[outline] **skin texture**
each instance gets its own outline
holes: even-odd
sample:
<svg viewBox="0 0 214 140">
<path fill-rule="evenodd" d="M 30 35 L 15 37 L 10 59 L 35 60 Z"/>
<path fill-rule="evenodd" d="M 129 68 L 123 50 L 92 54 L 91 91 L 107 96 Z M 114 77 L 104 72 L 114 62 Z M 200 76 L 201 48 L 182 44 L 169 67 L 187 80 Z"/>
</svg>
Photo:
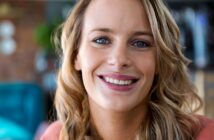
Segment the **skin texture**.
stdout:
<svg viewBox="0 0 214 140">
<path fill-rule="evenodd" d="M 124 1 L 120 0 L 115 0 L 110 2 L 107 0 L 96 0 L 91 2 L 85 13 L 83 27 L 79 52 L 75 62 L 75 68 L 82 72 L 82 76 L 84 85 L 89 97 L 89 102 L 92 120 L 100 135 L 105 139 L 117 140 L 118 139 L 133 139 L 135 133 L 146 114 L 147 110 L 148 97 L 153 81 L 156 69 L 156 50 L 153 41 L 151 30 L 147 16 L 141 3 L 136 0 L 128 0 Z M 127 76 L 133 78 L 138 81 L 129 87 L 122 90 L 113 89 L 106 84 L 99 76 L 110 77 L 119 80 L 127 80 Z"/>
<path fill-rule="evenodd" d="M 163 46 L 153 46 L 153 39 L 151 35 L 151 30 L 143 8 L 137 0 L 115 0 L 110 2 L 107 0 L 93 0 L 86 12 L 83 25 L 83 30 L 80 42 L 80 50 L 75 62 L 75 66 L 76 70 L 81 71 L 84 84 L 88 94 L 90 114 L 90 132 L 83 135 L 84 139 L 98 139 L 93 137 L 93 127 L 95 127 L 101 137 L 105 140 L 133 140 L 134 136 L 140 125 L 146 126 L 142 123 L 146 122 L 145 116 L 152 117 L 147 112 L 148 96 L 156 71 L 157 71 L 155 59 L 156 48 Z M 68 126 L 70 122 L 66 123 L 63 118 L 69 119 L 71 121 L 76 120 L 72 117 L 74 116 L 66 118 L 66 113 L 70 113 L 63 106 L 68 96 L 64 96 L 64 100 L 59 100 L 61 104 L 58 108 L 58 113 L 62 122 L 57 121 L 51 124 L 50 126 L 41 138 L 43 140 L 50 140 L 59 139 L 59 133 L 62 140 L 67 138 L 67 129 L 60 129 L 63 127 Z M 198 118 L 202 125 L 191 128 L 194 132 L 200 128 L 200 131 L 197 136 L 196 140 L 209 140 L 213 139 L 213 120 L 210 120 L 204 117 L 198 117 Z M 118 88 L 120 86 L 110 86 L 104 82 L 100 75 L 107 76 L 120 80 L 128 80 L 127 76 L 136 78 L 137 82 L 130 87 L 132 88 L 124 88 L 125 86 Z M 165 122 L 160 120 L 161 131 L 171 127 L 172 122 L 168 119 L 173 116 L 169 116 L 166 120 L 169 125 L 169 127 L 162 127 Z M 190 118 L 177 120 L 186 123 Z M 75 135 L 75 131 L 69 132 L 69 136 L 71 137 Z M 166 105 L 162 106 L 162 110 L 166 112 Z M 162 116 L 155 116 L 157 121 Z M 147 131 L 151 132 L 152 128 L 148 127 Z M 81 121 L 88 118 L 87 114 Z M 167 134 L 171 134 L 174 132 L 170 130 Z M 173 115 L 179 115 L 183 111 L 177 113 Z M 141 133 L 142 140 L 145 133 Z M 76 126 L 82 126 L 83 122 Z M 156 138 L 150 137 L 146 139 L 154 139 Z M 71 93 L 67 90 L 66 95 Z M 72 41 L 65 44 L 72 44 Z M 188 83 L 185 79 L 183 83 Z M 60 90 L 57 95 L 61 95 Z M 64 28 L 64 30 L 71 29 L 69 28 Z M 64 57 L 70 60 L 70 57 Z M 65 77 L 69 77 L 69 75 L 64 75 Z M 157 139 L 162 137 L 158 135 Z M 193 92 L 190 88 L 188 91 Z M 84 107 L 88 107 L 86 103 Z M 187 129 L 183 129 L 185 133 Z M 182 133 L 178 133 L 178 135 L 182 135 Z M 165 135 L 161 138 L 165 139 Z M 162 18 L 157 18 L 163 21 Z M 71 23 L 68 21 L 67 25 Z M 155 94 L 162 94 L 158 92 Z M 186 76 L 182 74 L 181 76 Z M 155 136 L 151 134 L 150 136 Z M 183 139 L 179 137 L 178 139 Z M 167 138 L 171 140 L 172 138 Z"/>
</svg>

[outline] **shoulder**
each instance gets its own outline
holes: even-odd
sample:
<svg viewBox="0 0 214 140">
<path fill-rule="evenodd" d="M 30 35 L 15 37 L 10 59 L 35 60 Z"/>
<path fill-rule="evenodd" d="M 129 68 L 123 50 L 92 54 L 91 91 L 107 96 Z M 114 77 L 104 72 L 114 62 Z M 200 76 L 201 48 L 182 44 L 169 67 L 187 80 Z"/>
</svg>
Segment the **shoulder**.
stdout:
<svg viewBox="0 0 214 140">
<path fill-rule="evenodd" d="M 197 117 L 199 118 L 201 125 L 201 129 L 198 135 L 196 140 L 213 140 L 214 138 L 214 121 L 213 119 L 209 119 L 209 118 L 202 116 Z"/>
<path fill-rule="evenodd" d="M 59 140 L 60 131 L 62 126 L 60 121 L 56 121 L 51 124 L 50 125 L 43 134 L 40 140 Z"/>
</svg>

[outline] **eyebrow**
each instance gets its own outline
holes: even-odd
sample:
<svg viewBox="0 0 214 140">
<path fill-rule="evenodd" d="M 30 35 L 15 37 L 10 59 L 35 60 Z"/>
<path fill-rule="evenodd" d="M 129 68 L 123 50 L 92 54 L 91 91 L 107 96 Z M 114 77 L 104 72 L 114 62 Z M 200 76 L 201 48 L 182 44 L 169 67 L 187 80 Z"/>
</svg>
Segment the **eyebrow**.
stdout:
<svg viewBox="0 0 214 140">
<path fill-rule="evenodd" d="M 133 35 L 135 36 L 144 35 L 148 36 L 153 37 L 152 33 L 148 31 L 136 31 L 138 32 L 134 32 Z"/>
<path fill-rule="evenodd" d="M 89 32 L 99 31 L 104 32 L 113 33 L 114 31 L 108 28 L 97 28 L 93 29 Z"/>
<path fill-rule="evenodd" d="M 153 37 L 152 33 L 148 31 L 134 31 L 132 34 L 135 36 L 144 35 Z M 98 31 L 110 33 L 114 33 L 114 31 L 108 28 L 94 28 L 96 29 L 92 29 L 90 32 Z"/>
</svg>

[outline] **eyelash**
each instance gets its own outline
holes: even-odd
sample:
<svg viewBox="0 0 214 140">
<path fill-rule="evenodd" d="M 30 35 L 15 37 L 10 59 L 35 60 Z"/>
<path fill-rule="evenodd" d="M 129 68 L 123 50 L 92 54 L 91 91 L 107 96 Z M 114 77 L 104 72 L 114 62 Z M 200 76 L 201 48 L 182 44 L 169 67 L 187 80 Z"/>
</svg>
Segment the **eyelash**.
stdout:
<svg viewBox="0 0 214 140">
<path fill-rule="evenodd" d="M 134 41 L 131 41 L 131 44 L 133 47 L 137 47 L 137 48 L 147 48 L 150 47 L 151 45 L 150 45 L 151 44 L 145 41 L 142 41 L 142 40 L 134 40 Z M 139 47 L 138 45 L 140 45 Z M 139 43 L 141 43 L 139 44 Z"/>
<path fill-rule="evenodd" d="M 94 39 L 93 40 L 94 43 L 101 45 L 107 45 L 111 43 L 109 38 L 104 36 L 100 37 L 98 37 Z M 105 42 L 104 43 L 104 41 L 105 41 Z"/>
<path fill-rule="evenodd" d="M 130 42 L 131 46 L 141 49 L 150 47 L 152 45 L 146 41 L 135 39 L 137 40 L 134 40 Z M 99 45 L 109 45 L 111 42 L 109 38 L 104 36 L 100 36 L 102 37 L 98 37 L 92 40 L 93 42 Z"/>
</svg>

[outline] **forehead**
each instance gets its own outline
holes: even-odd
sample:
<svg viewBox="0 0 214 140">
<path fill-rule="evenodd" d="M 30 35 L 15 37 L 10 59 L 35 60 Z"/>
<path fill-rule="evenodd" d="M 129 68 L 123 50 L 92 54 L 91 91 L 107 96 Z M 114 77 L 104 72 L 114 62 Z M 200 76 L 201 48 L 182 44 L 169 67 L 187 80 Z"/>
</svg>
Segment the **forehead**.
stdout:
<svg viewBox="0 0 214 140">
<path fill-rule="evenodd" d="M 138 28 L 142 30 L 145 30 L 150 31 L 150 25 L 143 5 L 141 1 L 139 0 L 92 0 L 87 9 L 86 10 L 84 17 L 84 22 L 83 27 L 86 29 L 98 27 L 104 27 L 109 28 L 109 27 L 119 31 L 121 31 L 129 29 Z"/>
</svg>

